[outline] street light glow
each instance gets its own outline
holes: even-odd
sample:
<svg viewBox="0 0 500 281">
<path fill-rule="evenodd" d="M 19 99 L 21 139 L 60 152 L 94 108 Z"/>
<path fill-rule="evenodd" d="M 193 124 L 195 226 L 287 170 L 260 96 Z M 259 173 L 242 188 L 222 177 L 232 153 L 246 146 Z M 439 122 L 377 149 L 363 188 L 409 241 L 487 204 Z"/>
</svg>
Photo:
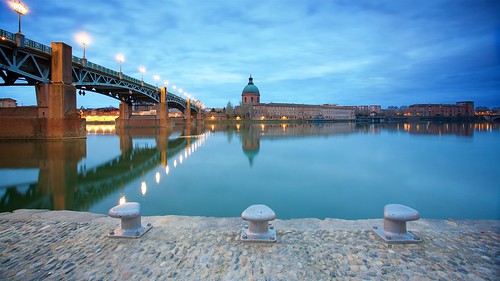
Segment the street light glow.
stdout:
<svg viewBox="0 0 500 281">
<path fill-rule="evenodd" d="M 146 68 L 144 66 L 140 66 L 139 69 L 139 70 L 143 75 L 146 71 Z"/>
<path fill-rule="evenodd" d="M 122 64 L 125 60 L 125 56 L 123 54 L 119 53 L 120 54 L 117 54 L 115 58 L 116 58 L 116 59 L 119 63 L 120 69 L 119 71 L 121 74 L 122 70 Z"/>
<path fill-rule="evenodd" d="M 90 42 L 90 36 L 89 38 L 88 34 L 81 32 L 83 33 L 78 33 L 76 36 L 76 40 L 82 44 L 83 46 L 83 57 L 85 60 L 86 47 Z"/>
<path fill-rule="evenodd" d="M 21 1 L 10 1 L 9 4 L 12 9 L 20 15 L 23 15 L 27 14 L 29 10 L 28 9 Z"/>
<path fill-rule="evenodd" d="M 121 54 L 117 54 L 116 57 L 116 59 L 120 64 L 124 62 L 125 61 L 125 57 L 124 55 L 120 53 Z"/>
<path fill-rule="evenodd" d="M 81 43 L 84 47 L 90 43 L 90 39 L 89 35 L 83 32 L 82 33 L 78 33 L 76 36 L 76 40 Z"/>
<path fill-rule="evenodd" d="M 156 82 L 156 88 L 158 88 L 158 81 L 160 80 L 160 76 L 157 74 L 156 73 L 153 77 Z"/>
</svg>

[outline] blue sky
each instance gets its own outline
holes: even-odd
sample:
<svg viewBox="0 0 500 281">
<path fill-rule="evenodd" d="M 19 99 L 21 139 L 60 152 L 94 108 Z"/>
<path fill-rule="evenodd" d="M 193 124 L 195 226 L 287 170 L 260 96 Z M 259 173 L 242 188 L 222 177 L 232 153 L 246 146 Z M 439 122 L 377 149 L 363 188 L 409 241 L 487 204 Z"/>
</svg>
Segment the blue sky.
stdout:
<svg viewBox="0 0 500 281">
<path fill-rule="evenodd" d="M 187 0 L 157 1 L 87 0 L 83 1 L 37 0 L 24 0 L 30 11 L 22 20 L 22 30 L 27 38 L 49 45 L 53 41 L 61 41 L 73 46 L 73 55 L 82 56 L 83 48 L 75 39 L 76 33 L 85 32 L 92 38 L 87 50 L 87 60 L 118 70 L 117 53 L 122 53 L 127 57 L 122 69 L 124 73 L 140 79 L 139 65 L 146 66 L 145 80 L 153 85 L 155 74 L 186 91 L 209 107 L 224 107 L 229 100 L 236 105 L 241 99 L 241 93 L 251 73 L 260 90 L 262 102 L 355 105 L 379 104 L 384 108 L 391 105 L 408 105 L 418 103 L 452 103 L 463 100 L 474 100 L 476 105 L 500 106 L 500 1 L 473 0 L 371 1 L 363 0 L 233 1 L 221 0 L 201 1 Z M 0 97 L 14 97 L 20 105 L 36 104 L 34 89 L 30 87 L 0 87 Z M 119 101 L 90 92 L 84 97 L 78 96 L 78 106 L 90 107 L 117 106 Z M 17 32 L 17 14 L 10 10 L 5 0 L 0 5 L 0 29 Z"/>
</svg>

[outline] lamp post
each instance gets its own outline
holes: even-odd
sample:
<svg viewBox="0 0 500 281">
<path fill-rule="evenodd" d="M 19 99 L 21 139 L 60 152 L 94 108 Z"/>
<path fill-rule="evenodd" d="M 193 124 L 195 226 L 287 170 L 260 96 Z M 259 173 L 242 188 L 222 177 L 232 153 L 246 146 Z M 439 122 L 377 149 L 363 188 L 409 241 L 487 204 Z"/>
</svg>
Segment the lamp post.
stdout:
<svg viewBox="0 0 500 281">
<path fill-rule="evenodd" d="M 16 42 L 17 47 L 25 47 L 24 36 L 21 32 L 21 16 L 26 14 L 29 10 L 28 9 L 22 2 L 18 1 L 10 1 L 9 4 L 12 9 L 17 13 L 18 13 L 18 27 L 19 25 L 18 33 L 15 34 Z"/>
<path fill-rule="evenodd" d="M 122 54 L 117 54 L 116 57 L 116 59 L 119 63 L 119 78 L 122 79 L 122 65 L 125 60 L 125 56 Z"/>
<path fill-rule="evenodd" d="M 27 7 L 20 1 L 10 1 L 9 4 L 13 10 L 17 13 L 18 13 L 18 24 L 19 30 L 18 28 L 18 33 L 21 34 L 21 16 L 26 14 L 29 11 Z"/>
<path fill-rule="evenodd" d="M 139 70 L 141 73 L 141 85 L 143 86 L 144 84 L 144 80 L 143 79 L 145 71 L 146 73 L 146 68 L 143 66 L 141 66 L 140 65 Z"/>
<path fill-rule="evenodd" d="M 90 37 L 85 33 L 78 33 L 76 37 L 77 41 L 79 41 L 83 46 L 83 51 L 82 64 L 85 68 L 87 66 L 86 51 L 86 47 L 90 42 Z"/>
<path fill-rule="evenodd" d="M 160 76 L 156 74 L 156 75 L 153 76 L 153 77 L 156 82 L 156 89 L 158 89 L 158 81 L 160 80 Z"/>
</svg>

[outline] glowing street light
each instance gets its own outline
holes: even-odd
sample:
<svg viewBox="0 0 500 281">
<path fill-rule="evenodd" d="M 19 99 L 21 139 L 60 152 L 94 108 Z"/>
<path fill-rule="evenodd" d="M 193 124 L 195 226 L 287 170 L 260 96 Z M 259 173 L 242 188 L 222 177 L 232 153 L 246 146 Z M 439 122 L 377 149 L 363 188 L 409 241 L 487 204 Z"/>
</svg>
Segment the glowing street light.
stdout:
<svg viewBox="0 0 500 281">
<path fill-rule="evenodd" d="M 160 76 L 156 74 L 156 75 L 153 76 L 153 77 L 156 82 L 156 88 L 158 88 L 158 81 L 160 80 Z"/>
<path fill-rule="evenodd" d="M 122 65 L 125 60 L 125 56 L 124 55 L 120 53 L 121 54 L 117 54 L 115 58 L 116 58 L 116 59 L 119 63 L 119 71 L 121 74 L 122 70 Z"/>
<path fill-rule="evenodd" d="M 12 9 L 17 13 L 18 13 L 18 27 L 19 25 L 18 33 L 21 34 L 21 16 L 27 14 L 29 10 L 28 9 L 21 1 L 10 1 L 9 4 Z"/>
<path fill-rule="evenodd" d="M 141 66 L 140 65 L 139 70 L 141 73 L 141 83 L 143 86 L 144 82 L 143 78 L 144 76 L 145 71 L 146 73 L 146 68 L 143 66 Z"/>
<path fill-rule="evenodd" d="M 164 83 L 166 87 L 169 85 L 169 81 L 165 81 Z"/>
<path fill-rule="evenodd" d="M 76 37 L 77 41 L 81 43 L 83 46 L 83 58 L 81 59 L 86 59 L 86 47 L 90 42 L 90 37 L 85 33 L 80 33 L 76 35 Z"/>
</svg>

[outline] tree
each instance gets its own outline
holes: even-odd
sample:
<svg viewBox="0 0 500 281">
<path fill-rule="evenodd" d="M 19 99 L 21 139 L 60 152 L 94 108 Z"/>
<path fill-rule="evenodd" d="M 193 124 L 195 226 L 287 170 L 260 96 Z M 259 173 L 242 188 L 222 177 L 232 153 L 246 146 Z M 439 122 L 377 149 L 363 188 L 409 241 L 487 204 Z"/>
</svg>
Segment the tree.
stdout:
<svg viewBox="0 0 500 281">
<path fill-rule="evenodd" d="M 233 117 L 234 113 L 234 109 L 232 103 L 229 101 L 227 104 L 226 109 L 226 113 L 228 118 L 231 119 Z"/>
</svg>

